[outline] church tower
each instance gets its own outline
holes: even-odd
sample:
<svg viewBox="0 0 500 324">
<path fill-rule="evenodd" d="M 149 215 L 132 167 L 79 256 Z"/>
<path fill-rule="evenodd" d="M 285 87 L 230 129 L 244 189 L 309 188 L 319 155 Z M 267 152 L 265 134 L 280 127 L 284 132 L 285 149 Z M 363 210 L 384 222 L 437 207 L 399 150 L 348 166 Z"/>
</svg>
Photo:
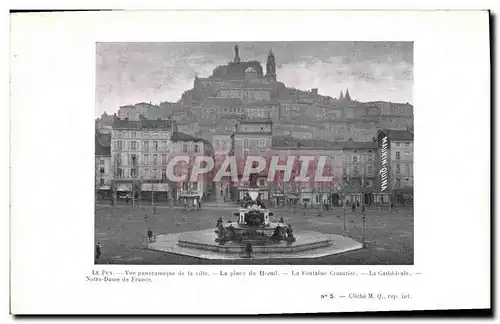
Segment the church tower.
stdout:
<svg viewBox="0 0 500 324">
<path fill-rule="evenodd" d="M 341 90 L 339 98 L 339 100 L 343 100 L 344 98 L 343 91 Z"/>
<path fill-rule="evenodd" d="M 234 58 L 234 63 L 240 63 L 241 61 L 241 60 L 239 56 L 239 48 L 237 44 L 236 46 L 234 46 L 235 55 Z"/>
<path fill-rule="evenodd" d="M 351 101 L 351 97 L 350 96 L 349 91 L 350 90 L 346 89 L 345 100 Z"/>
<path fill-rule="evenodd" d="M 270 50 L 267 58 L 266 71 L 266 76 L 268 80 L 272 81 L 276 81 L 276 66 L 274 53 Z"/>
</svg>

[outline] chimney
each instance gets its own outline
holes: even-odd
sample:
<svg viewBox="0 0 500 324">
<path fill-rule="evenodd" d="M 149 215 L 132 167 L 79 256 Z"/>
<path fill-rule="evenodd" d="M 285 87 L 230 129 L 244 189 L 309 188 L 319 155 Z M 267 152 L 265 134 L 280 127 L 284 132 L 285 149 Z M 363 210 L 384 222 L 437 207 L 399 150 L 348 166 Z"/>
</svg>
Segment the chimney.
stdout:
<svg viewBox="0 0 500 324">
<path fill-rule="evenodd" d="M 312 94 L 318 95 L 318 88 L 314 88 L 312 89 L 311 90 Z"/>
</svg>

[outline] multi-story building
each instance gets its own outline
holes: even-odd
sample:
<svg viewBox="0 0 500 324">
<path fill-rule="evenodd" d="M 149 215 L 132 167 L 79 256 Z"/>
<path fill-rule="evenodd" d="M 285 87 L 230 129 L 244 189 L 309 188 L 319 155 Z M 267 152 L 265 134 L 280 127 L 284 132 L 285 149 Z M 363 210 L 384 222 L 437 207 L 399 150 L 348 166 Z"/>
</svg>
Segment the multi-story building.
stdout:
<svg viewBox="0 0 500 324">
<path fill-rule="evenodd" d="M 260 88 L 230 88 L 228 89 L 218 89 L 216 96 L 218 98 L 227 98 L 240 99 L 245 103 L 249 103 L 261 101 L 267 101 L 271 99 L 272 89 Z"/>
<path fill-rule="evenodd" d="M 294 195 L 298 197 L 301 205 L 308 206 L 319 206 L 323 203 L 329 203 L 337 205 L 341 199 L 342 193 L 342 169 L 344 156 L 342 151 L 343 143 L 330 142 L 326 140 L 308 139 L 299 139 L 291 137 L 282 137 L 274 136 L 273 141 L 272 154 L 280 156 L 280 164 L 286 164 L 287 159 L 293 155 L 295 161 L 291 178 L 280 183 L 279 178 L 275 176 L 275 182 L 271 186 L 274 192 L 281 190 L 284 195 Z M 301 171 L 301 163 L 299 159 L 302 156 L 313 157 L 308 166 L 307 175 L 302 175 L 309 177 L 309 181 L 305 182 L 297 181 Z M 317 178 L 319 171 L 323 177 L 332 177 L 328 182 Z M 324 160 L 323 169 L 319 169 L 320 158 Z"/>
<path fill-rule="evenodd" d="M 98 193 L 98 198 L 111 198 L 111 192 L 113 176 L 112 170 L 111 155 L 111 134 L 103 134 L 96 130 L 95 139 L 95 185 L 96 193 Z"/>
<path fill-rule="evenodd" d="M 376 167 L 377 149 L 377 144 L 375 141 L 369 142 L 358 142 L 348 141 L 343 148 L 344 157 L 343 174 L 343 193 L 345 204 L 358 203 L 366 205 L 374 204 L 377 191 L 376 186 L 376 181 L 377 171 Z"/>
<path fill-rule="evenodd" d="M 156 194 L 156 198 L 167 199 L 169 187 L 166 175 L 166 168 L 170 151 L 169 145 L 172 133 L 176 131 L 175 123 L 171 120 L 151 120 L 141 117 L 139 121 L 115 118 L 111 140 L 111 150 L 113 173 L 113 189 L 116 199 L 116 192 L 120 195 L 125 194 L 135 198 L 146 197 Z"/>
<path fill-rule="evenodd" d="M 267 118 L 257 118 L 253 119 L 241 119 L 237 124 L 234 134 L 234 138 L 232 155 L 234 155 L 237 162 L 237 171 L 240 178 L 243 174 L 246 161 L 248 156 L 262 156 L 267 159 L 271 149 L 273 129 L 273 123 L 271 119 Z M 237 184 L 233 184 L 232 193 L 233 199 L 242 199 L 250 187 L 257 188 L 262 195 L 262 199 L 268 200 L 267 173 L 268 169 L 265 169 L 257 175 L 253 176 L 248 181 L 241 181 Z"/>
<path fill-rule="evenodd" d="M 232 151 L 233 141 L 233 132 L 229 131 L 216 131 L 212 137 L 212 145 L 214 152 L 214 172 L 216 172 L 222 167 L 224 162 L 229 155 Z M 215 196 L 218 201 L 223 200 L 229 200 L 230 197 L 231 179 L 227 177 L 222 177 L 218 182 L 214 183 Z"/>
<path fill-rule="evenodd" d="M 195 181 L 191 178 L 194 163 L 197 156 L 204 156 L 209 158 L 213 158 L 213 148 L 211 143 L 203 139 L 195 137 L 179 132 L 175 132 L 170 139 L 171 143 L 171 150 L 172 156 L 179 155 L 187 156 L 191 159 L 188 164 L 180 163 L 175 166 L 174 174 L 177 173 L 178 175 L 187 174 L 186 180 L 176 184 L 176 188 L 178 192 L 177 198 L 185 194 L 194 194 L 202 198 L 210 194 L 212 190 L 212 173 L 206 173 L 199 175 Z"/>
<path fill-rule="evenodd" d="M 398 205 L 413 205 L 413 185 L 414 181 L 413 170 L 413 133 L 401 130 L 380 130 L 378 133 L 378 158 L 379 168 L 378 183 L 379 193 L 386 199 Z"/>
<path fill-rule="evenodd" d="M 148 119 L 167 119 L 169 116 L 169 111 L 162 106 L 162 107 L 148 103 L 138 103 L 134 105 L 130 105 L 122 106 L 119 108 L 117 116 L 121 119 L 129 118 L 127 120 L 139 121 L 141 115 Z"/>
<path fill-rule="evenodd" d="M 207 98 L 203 103 L 201 107 L 201 117 L 203 120 L 208 119 L 217 120 L 224 116 L 231 116 L 236 118 L 244 114 L 244 105 L 241 99 L 237 98 Z"/>
<path fill-rule="evenodd" d="M 273 120 L 279 119 L 279 111 L 280 113 L 279 104 L 277 101 L 269 100 L 270 101 L 265 101 L 249 103 L 245 106 L 244 110 L 247 117 L 252 118 L 270 118 Z"/>
</svg>

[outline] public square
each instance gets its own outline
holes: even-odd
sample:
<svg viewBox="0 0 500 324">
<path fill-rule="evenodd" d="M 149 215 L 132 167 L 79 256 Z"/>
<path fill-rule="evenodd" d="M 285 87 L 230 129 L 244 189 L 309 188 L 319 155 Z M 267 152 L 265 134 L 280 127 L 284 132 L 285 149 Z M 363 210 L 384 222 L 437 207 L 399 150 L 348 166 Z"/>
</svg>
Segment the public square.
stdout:
<svg viewBox="0 0 500 324">
<path fill-rule="evenodd" d="M 279 208 L 270 208 L 276 218 L 282 217 L 293 225 L 294 229 L 316 231 L 323 233 L 344 235 L 360 242 L 365 241 L 365 249 L 316 259 L 220 260 L 208 260 L 156 251 L 147 249 L 147 232 L 150 227 L 155 234 L 167 234 L 216 228 L 217 219 L 221 216 L 226 219 L 232 216 L 238 205 L 231 203 L 213 203 L 205 204 L 200 211 L 185 212 L 180 206 L 157 205 L 155 215 L 151 205 L 138 205 L 134 208 L 130 205 L 118 205 L 114 208 L 109 204 L 96 204 L 95 225 L 96 240 L 102 247 L 102 257 L 95 263 L 112 264 L 281 264 L 324 264 L 347 265 L 374 264 L 379 265 L 406 265 L 413 264 L 413 209 L 409 207 L 398 208 L 391 212 L 388 208 L 368 207 L 366 213 L 365 231 L 363 236 L 362 215 L 360 211 L 353 212 L 349 208 L 346 212 L 346 231 L 344 231 L 344 214 L 341 208 L 325 211 L 317 209 L 297 209 L 295 213 Z"/>
</svg>

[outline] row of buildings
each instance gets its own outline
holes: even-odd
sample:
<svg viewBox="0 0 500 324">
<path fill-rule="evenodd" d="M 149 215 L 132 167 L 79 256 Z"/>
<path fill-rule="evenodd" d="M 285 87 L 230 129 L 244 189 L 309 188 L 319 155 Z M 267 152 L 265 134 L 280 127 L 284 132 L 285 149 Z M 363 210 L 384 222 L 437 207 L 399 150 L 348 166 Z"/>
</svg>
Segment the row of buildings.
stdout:
<svg viewBox="0 0 500 324">
<path fill-rule="evenodd" d="M 208 199 L 241 199 L 250 187 L 261 192 L 263 199 L 271 201 L 285 200 L 288 195 L 297 197 L 301 203 L 318 204 L 324 202 L 336 204 L 358 201 L 365 204 L 383 203 L 412 204 L 413 194 L 413 133 L 400 130 L 380 130 L 371 142 L 335 141 L 312 139 L 303 139 L 275 134 L 273 121 L 268 118 L 247 118 L 238 120 L 234 131 L 214 132 L 211 141 L 180 132 L 174 120 L 148 119 L 141 116 L 138 120 L 114 118 L 111 133 L 96 132 L 96 191 L 102 197 L 114 199 L 121 194 L 132 195 L 137 198 L 175 201 L 185 193 L 195 193 Z M 221 167 L 227 156 L 233 156 L 243 164 L 248 156 L 263 156 L 267 161 L 266 167 L 249 181 L 242 181 L 243 166 L 238 165 L 238 182 L 228 176 L 214 182 L 214 173 L 209 173 L 193 181 L 175 182 L 167 178 L 167 164 L 175 155 L 206 156 L 214 160 L 214 172 Z M 311 156 L 313 160 L 309 170 L 315 170 L 319 157 L 324 157 L 327 175 L 332 176 L 332 182 L 317 182 L 312 177 L 310 182 L 294 182 L 301 168 L 300 163 L 294 163 L 293 174 L 288 181 L 283 181 L 283 175 L 280 171 L 269 181 L 269 159 L 278 155 L 280 164 L 284 164 L 289 156 Z M 191 166 L 180 163 L 176 165 L 175 174 L 189 173 Z M 385 178 L 381 180 L 381 171 L 384 167 Z"/>
</svg>

